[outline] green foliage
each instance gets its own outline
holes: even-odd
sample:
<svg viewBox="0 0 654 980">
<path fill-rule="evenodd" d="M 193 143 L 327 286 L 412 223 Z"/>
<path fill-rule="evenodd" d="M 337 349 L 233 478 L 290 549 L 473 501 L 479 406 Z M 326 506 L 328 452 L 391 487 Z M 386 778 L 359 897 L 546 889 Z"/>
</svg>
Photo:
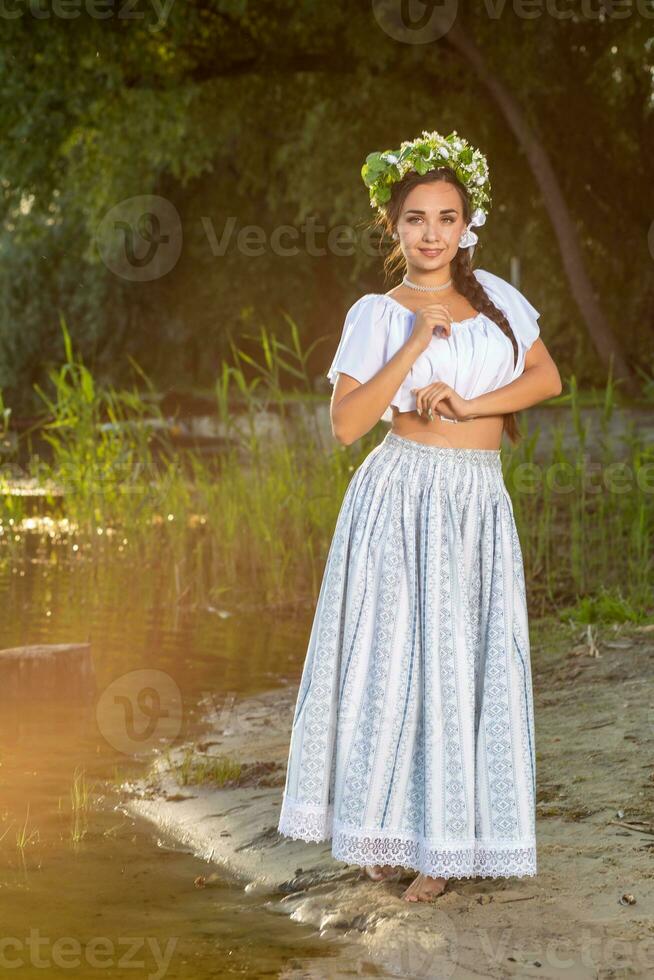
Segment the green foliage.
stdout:
<svg viewBox="0 0 654 980">
<path fill-rule="evenodd" d="M 50 417 L 40 428 L 41 436 L 51 448 L 54 466 L 35 454 L 31 459 L 31 475 L 43 483 L 53 480 L 69 496 L 71 516 L 92 535 L 118 512 L 129 523 L 140 520 L 142 512 L 142 495 L 148 492 L 156 498 L 156 491 L 140 483 L 139 475 L 155 467 L 152 449 L 152 425 L 163 420 L 155 405 L 150 404 L 134 390 L 118 391 L 97 385 L 90 371 L 75 353 L 64 316 L 60 320 L 66 359 L 61 366 L 48 372 L 53 395 L 36 383 L 35 388 Z"/>
<path fill-rule="evenodd" d="M 334 444 L 320 400 L 313 396 L 307 366 L 311 349 L 302 345 L 297 324 L 289 317 L 284 339 L 262 328 L 255 357 L 232 342 L 232 361 L 222 363 L 215 389 L 217 413 L 225 448 L 213 456 L 173 445 L 169 426 L 154 402 L 150 378 L 134 363 L 146 389 L 113 390 L 95 379 L 76 351 L 64 318 L 61 323 L 66 360 L 50 373 L 48 390 L 38 390 L 50 416 L 44 433 L 51 451 L 49 459 L 32 456 L 31 474 L 44 486 L 58 485 L 66 492 L 59 503 L 81 552 L 96 558 L 115 539 L 127 558 L 165 574 L 175 601 L 205 606 L 222 598 L 233 608 L 262 600 L 272 603 L 316 602 L 321 572 L 342 499 L 354 471 L 380 439 L 381 424 L 350 448 Z M 611 427 L 615 397 L 610 387 L 594 408 L 600 436 L 590 443 L 573 381 L 565 410 L 568 434 L 554 426 L 551 450 L 536 453 L 541 431 L 527 435 L 516 447 L 505 442 L 502 454 L 504 476 L 518 527 L 532 609 L 541 614 L 563 609 L 562 616 L 585 622 L 651 619 L 654 527 L 654 495 L 648 490 L 654 456 L 642 433 L 628 430 L 618 437 Z M 6 490 L 0 497 L 1 542 L 6 549 L 24 549 L 20 507 Z M 539 477 L 534 488 L 523 486 L 524 472 L 535 468 Z M 291 401 L 284 394 L 293 385 L 298 397 Z"/>
<path fill-rule="evenodd" d="M 634 622 L 639 623 L 654 621 L 652 616 L 634 608 L 628 599 L 619 594 L 602 588 L 597 595 L 583 597 L 573 606 L 562 609 L 559 613 L 560 620 L 570 620 L 583 624 L 614 623 Z"/>
<path fill-rule="evenodd" d="M 425 130 L 413 140 L 404 140 L 399 149 L 369 154 L 361 170 L 362 180 L 369 190 L 371 204 L 376 207 L 388 202 L 393 184 L 412 170 L 421 175 L 442 166 L 448 166 L 452 168 L 463 185 L 469 189 L 471 213 L 480 208 L 487 215 L 491 202 L 490 185 L 487 160 L 480 150 L 469 146 L 463 137 L 458 136 L 456 129 L 448 135 Z"/>
<path fill-rule="evenodd" d="M 94 374 L 121 385 L 128 376 L 127 353 L 143 364 L 159 388 L 180 383 L 213 386 L 215 368 L 228 349 L 227 333 L 249 332 L 250 319 L 291 310 L 306 338 L 342 327 L 341 313 L 357 293 L 380 288 L 381 259 L 360 238 L 371 211 L 359 174 L 372 146 L 395 146 L 425 129 L 457 130 L 488 156 L 494 203 L 475 259 L 508 278 L 510 257 L 521 256 L 524 289 L 543 314 L 543 333 L 562 370 L 575 372 L 582 387 L 605 378 L 568 290 L 547 208 L 514 137 L 474 70 L 447 35 L 429 44 L 400 44 L 379 27 L 370 3 L 221 0 L 187 0 L 161 17 L 153 4 L 138 7 L 144 17 L 76 18 L 22 16 L 4 20 L 0 47 L 0 178 L 2 182 L 0 248 L 0 381 L 17 413 L 36 410 L 33 386 L 62 355 L 58 319 L 61 311 Z M 536 17 L 519 17 L 508 4 L 495 16 L 478 0 L 458 10 L 457 25 L 481 50 L 488 69 L 514 95 L 548 152 L 578 230 L 593 281 L 635 367 L 649 368 L 641 335 L 652 305 L 652 260 L 646 238 L 653 212 L 642 148 L 653 143 L 651 21 L 641 16 L 557 18 L 544 7 Z M 109 210 L 124 199 L 153 194 L 166 198 L 181 216 L 183 253 L 173 269 L 152 282 L 127 282 L 105 265 L 97 247 L 97 226 Z M 297 253 L 287 255 L 274 244 L 273 233 L 289 224 L 297 235 Z M 344 224 L 354 245 L 342 255 L 327 242 L 327 232 Z M 249 224 L 263 230 L 262 254 L 252 254 L 238 236 Z M 304 224 L 311 218 L 324 227 L 313 250 Z"/>
</svg>

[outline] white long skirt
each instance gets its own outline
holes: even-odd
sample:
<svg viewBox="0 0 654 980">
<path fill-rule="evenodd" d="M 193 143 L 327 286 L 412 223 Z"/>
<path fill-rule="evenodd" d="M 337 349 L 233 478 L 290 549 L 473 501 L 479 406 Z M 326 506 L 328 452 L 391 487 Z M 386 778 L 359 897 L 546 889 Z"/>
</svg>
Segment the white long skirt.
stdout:
<svg viewBox="0 0 654 980">
<path fill-rule="evenodd" d="M 333 858 L 355 865 L 392 864 L 444 878 L 536 875 L 535 804 L 535 747 L 528 621 L 523 562 L 511 501 L 503 478 L 500 451 L 424 445 L 390 432 L 354 472 L 345 494 L 328 554 L 297 697 L 278 830 L 286 836 L 307 841 L 332 840 Z"/>
</svg>

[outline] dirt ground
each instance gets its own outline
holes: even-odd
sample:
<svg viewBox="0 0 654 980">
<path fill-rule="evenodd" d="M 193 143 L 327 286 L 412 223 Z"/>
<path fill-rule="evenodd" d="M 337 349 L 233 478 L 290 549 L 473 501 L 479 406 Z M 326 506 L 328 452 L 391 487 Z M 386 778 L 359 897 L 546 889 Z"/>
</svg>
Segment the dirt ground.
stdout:
<svg viewBox="0 0 654 980">
<path fill-rule="evenodd" d="M 276 831 L 297 687 L 289 686 L 241 701 L 208 697 L 201 707 L 207 717 L 204 734 L 194 743 L 194 758 L 225 754 L 244 763 L 240 777 L 225 785 L 180 785 L 161 756 L 147 780 L 126 787 L 126 805 L 212 861 L 244 887 L 260 894 L 269 911 L 312 925 L 343 952 L 330 958 L 328 975 L 307 964 L 289 964 L 288 977 L 390 976 L 454 978 L 503 977 L 629 978 L 654 976 L 654 660 L 654 625 L 583 627 L 541 621 L 533 627 L 531 648 L 536 735 L 538 876 L 520 879 L 451 879 L 446 893 L 432 904 L 408 903 L 399 897 L 409 881 L 372 883 L 358 869 L 331 858 L 330 842 L 308 844 L 283 837 Z M 181 756 L 182 748 L 171 753 L 173 760 Z"/>
</svg>

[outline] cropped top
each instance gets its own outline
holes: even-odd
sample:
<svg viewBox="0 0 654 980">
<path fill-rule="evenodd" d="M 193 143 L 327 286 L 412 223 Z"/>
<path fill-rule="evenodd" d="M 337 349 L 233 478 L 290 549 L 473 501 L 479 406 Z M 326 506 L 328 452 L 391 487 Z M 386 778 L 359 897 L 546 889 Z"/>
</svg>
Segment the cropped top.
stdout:
<svg viewBox="0 0 654 980">
<path fill-rule="evenodd" d="M 401 412 L 416 411 L 416 396 L 409 391 L 437 381 L 445 382 L 464 398 L 472 398 L 508 384 L 524 372 L 526 353 L 540 333 L 537 318 L 541 315 L 516 287 L 493 273 L 477 268 L 473 273 L 495 305 L 505 313 L 516 339 L 519 354 L 514 367 L 513 345 L 497 324 L 485 314 L 480 313 L 460 321 L 452 321 L 450 337 L 433 336 L 426 350 L 418 356 L 381 418 L 392 422 L 392 405 Z M 340 371 L 363 383 L 372 378 L 410 337 L 416 313 L 387 294 L 364 294 L 347 312 L 341 337 L 327 376 L 333 386 Z"/>
</svg>

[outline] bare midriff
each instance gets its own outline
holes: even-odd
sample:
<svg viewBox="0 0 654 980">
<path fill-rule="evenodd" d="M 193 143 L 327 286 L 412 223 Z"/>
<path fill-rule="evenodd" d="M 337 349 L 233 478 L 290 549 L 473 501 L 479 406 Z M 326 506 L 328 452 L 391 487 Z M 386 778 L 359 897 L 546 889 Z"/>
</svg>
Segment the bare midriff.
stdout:
<svg viewBox="0 0 654 980">
<path fill-rule="evenodd" d="M 459 448 L 497 449 L 501 448 L 501 440 L 503 428 L 503 416 L 486 416 L 471 420 L 454 422 L 441 420 L 437 414 L 432 422 L 413 411 L 399 413 L 395 406 L 392 407 L 393 416 L 391 431 L 402 437 L 424 444 L 445 446 Z"/>
</svg>

